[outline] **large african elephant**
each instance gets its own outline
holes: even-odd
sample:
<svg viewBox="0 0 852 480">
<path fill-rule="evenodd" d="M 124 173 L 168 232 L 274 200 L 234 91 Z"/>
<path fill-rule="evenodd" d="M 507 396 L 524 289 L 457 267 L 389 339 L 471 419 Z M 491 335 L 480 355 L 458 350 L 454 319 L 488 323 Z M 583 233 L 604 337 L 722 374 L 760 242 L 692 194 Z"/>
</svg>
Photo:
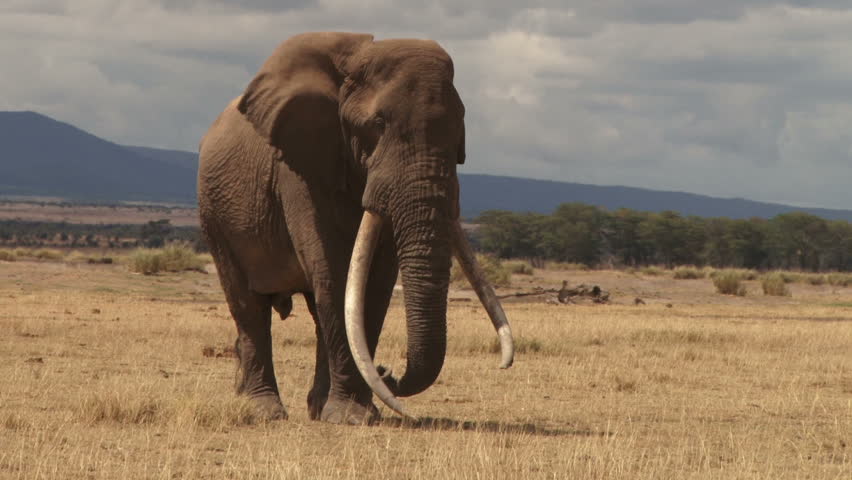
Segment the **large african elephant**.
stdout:
<svg viewBox="0 0 852 480">
<path fill-rule="evenodd" d="M 273 306 L 283 318 L 291 311 L 293 294 L 302 293 L 316 324 L 317 340 L 315 380 L 307 401 L 311 418 L 337 423 L 364 424 L 378 418 L 372 391 L 397 413 L 406 414 L 397 398 L 425 391 L 436 379 L 442 367 L 446 348 L 446 315 L 451 253 L 455 254 L 487 310 L 502 343 L 502 368 L 512 364 L 513 346 L 511 332 L 499 302 L 481 274 L 459 224 L 457 165 L 465 160 L 464 107 L 453 85 L 453 64 L 447 53 L 435 42 L 416 40 L 375 40 L 369 35 L 341 33 L 310 33 L 291 37 L 276 49 L 244 91 L 219 116 L 201 142 L 198 187 L 200 217 L 238 333 L 237 348 L 241 373 L 237 390 L 250 396 L 260 410 L 270 417 L 286 417 L 273 369 L 270 327 Z M 408 340 L 406 373 L 398 379 L 374 365 L 373 357 L 399 270 L 403 281 Z"/>
</svg>

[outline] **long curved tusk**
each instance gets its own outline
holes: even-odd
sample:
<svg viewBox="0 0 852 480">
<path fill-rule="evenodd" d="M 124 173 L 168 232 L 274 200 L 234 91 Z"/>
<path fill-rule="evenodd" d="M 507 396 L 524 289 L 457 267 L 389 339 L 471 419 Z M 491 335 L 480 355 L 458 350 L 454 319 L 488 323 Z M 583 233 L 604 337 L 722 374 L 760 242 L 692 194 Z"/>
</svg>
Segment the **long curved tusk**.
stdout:
<svg viewBox="0 0 852 480">
<path fill-rule="evenodd" d="M 484 273 L 479 265 L 462 229 L 460 222 L 453 221 L 453 247 L 458 261 L 467 278 L 473 287 L 487 312 L 496 331 L 501 345 L 501 358 L 500 369 L 507 369 L 513 364 L 514 352 L 514 343 L 511 329 L 504 311 L 493 289 L 486 279 Z"/>
<path fill-rule="evenodd" d="M 382 220 L 380 216 L 366 210 L 363 215 L 353 250 L 349 268 L 345 293 L 345 326 L 350 349 L 357 367 L 362 376 L 375 394 L 390 408 L 402 416 L 414 419 L 406 411 L 403 405 L 393 394 L 381 378 L 372 359 L 366 340 L 364 321 L 364 303 L 366 289 L 372 258 L 381 232 Z"/>
</svg>

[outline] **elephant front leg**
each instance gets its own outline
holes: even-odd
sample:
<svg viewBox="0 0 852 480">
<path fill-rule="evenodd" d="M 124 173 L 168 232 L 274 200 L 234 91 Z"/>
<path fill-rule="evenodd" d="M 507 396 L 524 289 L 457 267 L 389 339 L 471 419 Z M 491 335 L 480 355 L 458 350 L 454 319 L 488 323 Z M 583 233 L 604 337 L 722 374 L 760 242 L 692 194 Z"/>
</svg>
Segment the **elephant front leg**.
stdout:
<svg viewBox="0 0 852 480">
<path fill-rule="evenodd" d="M 378 411 L 372 401 L 372 392 L 358 371 L 349 349 L 342 312 L 342 290 L 338 303 L 333 289 L 315 291 L 318 333 L 317 362 L 314 385 L 309 395 L 309 407 L 312 418 L 321 403 L 323 404 L 318 419 L 331 423 L 356 425 L 372 423 L 379 418 Z"/>
<path fill-rule="evenodd" d="M 319 318 L 317 314 L 316 305 L 312 294 L 305 294 L 304 297 L 308 308 L 316 324 L 316 335 L 317 339 L 316 348 L 315 372 L 312 387 L 307 396 L 307 400 L 309 416 L 312 420 L 319 420 L 323 409 L 327 401 L 330 388 L 330 380 L 328 359 L 328 355 L 319 325 Z"/>
<path fill-rule="evenodd" d="M 366 294 L 366 311 L 367 337 L 370 350 L 374 355 L 397 276 L 397 268 L 395 252 L 391 247 L 377 250 L 371 271 L 370 282 Z M 329 408 L 325 410 L 331 388 L 331 376 L 329 370 L 329 354 L 320 325 L 320 321 L 313 295 L 305 295 L 307 306 L 317 325 L 317 340 L 314 382 L 307 399 L 310 418 L 316 420 L 321 419 L 324 410 L 328 421 L 347 416 L 340 412 L 350 410 L 361 410 L 350 403 L 358 397 L 349 393 L 334 396 L 334 400 Z M 373 421 L 379 415 L 371 402 L 372 395 L 363 395 L 370 402 L 363 413 L 367 422 Z M 357 423 L 363 423 L 355 419 L 350 419 Z M 348 420 L 342 423 L 353 423 Z"/>
</svg>

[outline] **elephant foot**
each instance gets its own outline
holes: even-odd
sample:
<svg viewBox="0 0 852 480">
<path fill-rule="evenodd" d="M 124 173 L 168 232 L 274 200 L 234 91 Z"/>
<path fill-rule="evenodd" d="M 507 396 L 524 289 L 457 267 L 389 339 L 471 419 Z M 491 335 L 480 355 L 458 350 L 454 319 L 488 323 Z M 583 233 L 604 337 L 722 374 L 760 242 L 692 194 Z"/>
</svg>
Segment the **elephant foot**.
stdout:
<svg viewBox="0 0 852 480">
<path fill-rule="evenodd" d="M 360 404 L 351 399 L 340 399 L 331 397 L 327 400 L 320 416 L 320 420 L 327 422 L 336 424 L 355 425 L 369 425 L 379 420 L 380 416 L 378 410 L 371 401 L 366 405 Z"/>
<path fill-rule="evenodd" d="M 255 411 L 262 420 L 286 420 L 288 415 L 280 399 L 277 395 L 262 395 L 264 396 L 253 397 L 250 399 Z"/>
<path fill-rule="evenodd" d="M 307 401 L 310 420 L 321 420 L 321 415 L 328 399 L 328 388 L 322 389 L 317 389 L 315 388 L 308 392 Z"/>
</svg>

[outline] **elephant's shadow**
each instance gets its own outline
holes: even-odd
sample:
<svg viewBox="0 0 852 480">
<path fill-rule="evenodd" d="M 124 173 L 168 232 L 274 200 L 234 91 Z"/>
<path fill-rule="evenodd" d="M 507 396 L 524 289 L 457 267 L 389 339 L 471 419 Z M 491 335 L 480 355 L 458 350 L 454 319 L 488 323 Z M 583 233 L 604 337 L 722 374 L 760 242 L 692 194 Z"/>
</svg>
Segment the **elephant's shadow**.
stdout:
<svg viewBox="0 0 852 480">
<path fill-rule="evenodd" d="M 446 418 L 424 417 L 414 420 L 405 419 L 398 417 L 388 417 L 380 419 L 378 425 L 406 429 L 432 431 L 466 431 L 523 434 L 550 437 L 561 436 L 602 437 L 611 436 L 612 432 L 597 432 L 587 428 L 554 428 L 538 426 L 532 423 L 508 423 L 492 421 L 462 421 Z"/>
</svg>

